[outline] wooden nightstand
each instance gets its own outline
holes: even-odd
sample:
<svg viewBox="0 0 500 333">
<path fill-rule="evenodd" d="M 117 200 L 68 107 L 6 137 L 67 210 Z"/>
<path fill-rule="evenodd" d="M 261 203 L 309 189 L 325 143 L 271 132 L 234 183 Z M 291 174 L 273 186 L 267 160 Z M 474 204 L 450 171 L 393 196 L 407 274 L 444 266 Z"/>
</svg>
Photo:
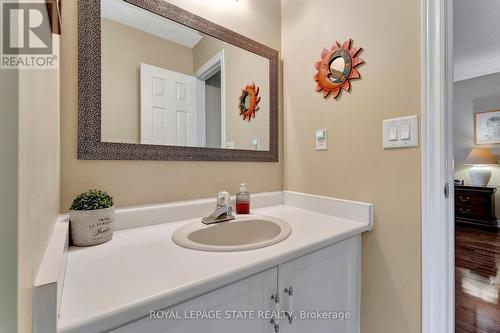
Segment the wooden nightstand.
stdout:
<svg viewBox="0 0 500 333">
<path fill-rule="evenodd" d="M 496 188 L 492 187 L 461 185 L 455 185 L 455 221 L 465 223 L 493 227 L 497 227 L 497 222 L 495 214 L 495 196 Z"/>
</svg>

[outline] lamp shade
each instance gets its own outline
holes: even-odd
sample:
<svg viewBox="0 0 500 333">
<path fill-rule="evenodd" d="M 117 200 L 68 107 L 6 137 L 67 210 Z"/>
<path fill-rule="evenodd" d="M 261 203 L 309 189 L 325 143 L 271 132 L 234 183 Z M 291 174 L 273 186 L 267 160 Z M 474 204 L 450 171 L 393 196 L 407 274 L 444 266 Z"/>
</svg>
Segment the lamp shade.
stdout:
<svg viewBox="0 0 500 333">
<path fill-rule="evenodd" d="M 468 164 L 475 165 L 480 164 L 484 165 L 485 164 L 498 164 L 497 160 L 490 150 L 486 148 L 473 148 L 467 157 L 464 164 Z"/>
</svg>

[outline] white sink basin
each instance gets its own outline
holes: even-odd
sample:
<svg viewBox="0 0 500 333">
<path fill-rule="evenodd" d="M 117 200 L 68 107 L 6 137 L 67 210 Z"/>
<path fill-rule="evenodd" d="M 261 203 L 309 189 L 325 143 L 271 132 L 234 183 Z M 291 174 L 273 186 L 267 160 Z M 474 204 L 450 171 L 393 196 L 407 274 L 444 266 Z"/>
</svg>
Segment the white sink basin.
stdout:
<svg viewBox="0 0 500 333">
<path fill-rule="evenodd" d="M 269 246 L 285 240 L 291 233 L 291 226 L 285 221 L 277 218 L 255 215 L 239 215 L 236 220 L 209 225 L 205 225 L 200 222 L 195 222 L 187 225 L 175 231 L 172 237 L 174 242 L 183 247 L 198 250 L 224 252 L 250 250 Z"/>
</svg>

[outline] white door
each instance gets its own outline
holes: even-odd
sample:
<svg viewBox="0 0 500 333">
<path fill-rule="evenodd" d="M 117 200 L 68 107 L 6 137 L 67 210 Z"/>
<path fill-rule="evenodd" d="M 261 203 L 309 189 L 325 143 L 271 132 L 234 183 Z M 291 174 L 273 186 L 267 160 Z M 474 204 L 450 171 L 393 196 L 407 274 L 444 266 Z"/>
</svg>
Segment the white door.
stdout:
<svg viewBox="0 0 500 333">
<path fill-rule="evenodd" d="M 359 333 L 360 273 L 360 236 L 342 242 L 317 251 L 284 264 L 278 267 L 279 277 L 278 286 L 281 297 L 282 311 L 292 312 L 292 320 L 280 320 L 280 333 Z M 319 318 L 319 314 L 327 317 Z M 287 293 L 292 289 L 291 296 Z"/>
<path fill-rule="evenodd" d="M 143 319 L 111 331 L 113 333 L 237 333 L 275 333 L 274 325 L 270 324 L 270 320 L 259 317 L 258 312 L 275 310 L 275 305 L 270 296 L 276 294 L 277 268 L 273 268 L 191 300 L 168 309 L 168 315 L 177 314 L 181 319 Z M 221 311 L 221 319 L 195 319 L 203 315 L 216 315 L 215 311 Z M 242 311 L 250 311 L 257 317 L 253 319 L 247 319 L 240 317 L 245 315 Z M 186 318 L 186 313 L 188 317 L 192 315 L 196 318 Z"/>
<path fill-rule="evenodd" d="M 141 85 L 140 89 L 141 93 L 141 108 L 140 112 L 141 122 L 140 143 L 149 144 L 182 145 L 193 146 L 197 146 L 197 116 L 196 107 L 197 103 L 196 84 L 196 77 L 172 71 L 146 64 L 141 64 Z"/>
</svg>

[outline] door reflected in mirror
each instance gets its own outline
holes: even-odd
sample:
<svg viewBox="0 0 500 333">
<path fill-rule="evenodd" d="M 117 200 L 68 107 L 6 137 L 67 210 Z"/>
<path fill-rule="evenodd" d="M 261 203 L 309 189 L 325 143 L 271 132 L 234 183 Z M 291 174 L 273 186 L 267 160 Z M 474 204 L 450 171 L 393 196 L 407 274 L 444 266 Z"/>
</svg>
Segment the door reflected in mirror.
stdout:
<svg viewBox="0 0 500 333">
<path fill-rule="evenodd" d="M 131 143 L 269 151 L 270 146 L 269 59 L 237 47 L 120 0 L 101 1 L 101 35 L 102 89 L 101 140 L 105 142 Z M 241 118 L 239 109 L 241 90 L 249 82 L 253 82 L 260 87 L 261 99 L 258 110 L 250 123 Z M 251 102 L 247 97 L 243 104 L 248 108 Z"/>
</svg>

